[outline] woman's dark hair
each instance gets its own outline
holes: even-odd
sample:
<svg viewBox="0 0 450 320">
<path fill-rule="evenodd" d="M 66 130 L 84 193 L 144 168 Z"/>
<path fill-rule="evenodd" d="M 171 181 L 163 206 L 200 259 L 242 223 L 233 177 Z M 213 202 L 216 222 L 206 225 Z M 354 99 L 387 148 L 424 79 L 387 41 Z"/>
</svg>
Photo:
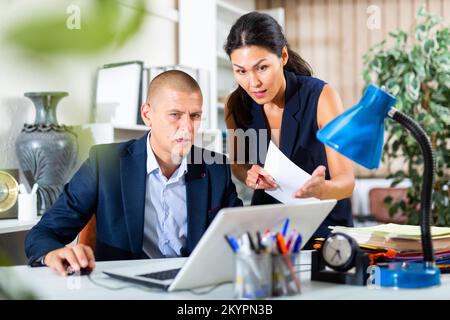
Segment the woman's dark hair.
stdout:
<svg viewBox="0 0 450 320">
<path fill-rule="evenodd" d="M 301 58 L 299 54 L 290 49 L 281 27 L 275 19 L 268 14 L 257 12 L 251 12 L 240 17 L 231 28 L 225 44 L 224 49 L 229 57 L 233 51 L 239 48 L 252 45 L 265 48 L 279 57 L 281 57 L 283 47 L 287 47 L 289 57 L 287 63 L 284 67 L 285 70 L 293 72 L 298 75 L 312 76 L 312 70 L 309 64 Z M 228 114 L 224 115 L 227 119 L 231 114 L 239 127 L 245 126 L 251 121 L 249 97 L 239 85 L 236 90 L 232 92 L 227 102 L 227 106 Z"/>
</svg>

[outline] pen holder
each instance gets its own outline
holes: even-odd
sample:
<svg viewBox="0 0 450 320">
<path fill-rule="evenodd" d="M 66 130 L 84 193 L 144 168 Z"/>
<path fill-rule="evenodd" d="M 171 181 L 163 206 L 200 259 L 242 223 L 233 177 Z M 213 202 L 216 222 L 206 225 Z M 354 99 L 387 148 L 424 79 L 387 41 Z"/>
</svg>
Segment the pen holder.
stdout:
<svg viewBox="0 0 450 320">
<path fill-rule="evenodd" d="M 272 254 L 272 296 L 294 295 L 300 293 L 301 286 L 300 283 L 300 277 L 299 273 L 300 267 L 300 253 L 294 253 L 292 254 Z"/>
<path fill-rule="evenodd" d="M 234 292 L 235 298 L 242 299 L 262 299 L 271 296 L 272 290 L 272 270 L 271 255 L 263 253 L 259 254 L 253 253 L 237 253 L 235 256 L 235 275 Z"/>
<path fill-rule="evenodd" d="M 37 193 L 19 193 L 18 198 L 18 220 L 21 221 L 35 221 L 37 218 Z"/>
</svg>

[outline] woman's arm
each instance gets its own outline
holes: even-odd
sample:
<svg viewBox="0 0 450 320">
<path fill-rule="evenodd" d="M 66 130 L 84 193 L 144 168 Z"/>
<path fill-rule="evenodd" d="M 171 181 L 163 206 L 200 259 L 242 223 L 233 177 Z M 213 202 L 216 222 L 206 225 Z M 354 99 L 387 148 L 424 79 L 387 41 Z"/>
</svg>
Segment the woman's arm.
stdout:
<svg viewBox="0 0 450 320">
<path fill-rule="evenodd" d="M 307 183 L 295 193 L 295 196 L 303 198 L 310 197 L 315 197 L 321 199 L 335 199 L 340 200 L 351 196 L 355 185 L 355 180 L 351 161 L 327 146 L 325 146 L 329 172 L 331 179 L 325 181 L 325 173 L 326 167 L 320 166 L 313 172 L 312 177 Z M 317 121 L 319 129 L 323 127 L 329 122 L 344 111 L 341 99 L 336 91 L 330 85 L 325 85 L 319 98 L 317 114 Z"/>
</svg>

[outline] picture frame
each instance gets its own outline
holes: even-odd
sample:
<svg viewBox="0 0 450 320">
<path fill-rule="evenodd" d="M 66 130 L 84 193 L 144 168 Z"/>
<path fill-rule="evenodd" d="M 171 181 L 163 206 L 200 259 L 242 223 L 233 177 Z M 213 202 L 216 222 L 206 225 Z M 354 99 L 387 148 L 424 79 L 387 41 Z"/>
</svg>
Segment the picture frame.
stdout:
<svg viewBox="0 0 450 320">
<path fill-rule="evenodd" d="M 119 63 L 105 64 L 98 70 L 95 90 L 94 121 L 98 123 L 111 123 L 115 126 L 120 126 L 124 127 L 144 124 L 140 115 L 140 108 L 143 102 L 144 95 L 143 92 L 144 88 L 143 81 L 145 71 L 142 61 L 129 61 Z"/>
</svg>

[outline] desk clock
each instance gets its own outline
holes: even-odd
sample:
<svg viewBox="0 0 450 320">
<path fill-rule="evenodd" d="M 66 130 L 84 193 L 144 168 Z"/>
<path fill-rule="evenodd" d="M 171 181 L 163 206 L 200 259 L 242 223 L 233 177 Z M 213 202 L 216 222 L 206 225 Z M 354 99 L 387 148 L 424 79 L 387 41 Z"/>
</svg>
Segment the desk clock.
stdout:
<svg viewBox="0 0 450 320">
<path fill-rule="evenodd" d="M 311 280 L 338 283 L 356 285 L 365 285 L 369 276 L 368 269 L 370 263 L 368 255 L 361 250 L 355 240 L 349 235 L 342 233 L 332 233 L 324 242 L 319 250 L 312 253 Z"/>
</svg>

